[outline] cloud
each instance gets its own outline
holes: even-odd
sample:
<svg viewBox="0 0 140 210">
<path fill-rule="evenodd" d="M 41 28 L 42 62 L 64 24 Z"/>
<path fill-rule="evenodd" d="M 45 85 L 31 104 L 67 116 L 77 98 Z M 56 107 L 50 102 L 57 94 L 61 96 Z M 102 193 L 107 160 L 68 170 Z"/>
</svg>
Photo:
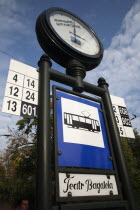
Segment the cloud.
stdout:
<svg viewBox="0 0 140 210">
<path fill-rule="evenodd" d="M 93 84 L 97 81 L 99 77 L 104 77 L 109 84 L 109 89 L 111 94 L 119 97 L 123 97 L 126 103 L 127 108 L 130 114 L 136 114 L 138 117 L 140 114 L 140 72 L 139 74 L 140 68 L 140 23 L 139 25 L 140 17 L 140 1 L 137 1 L 126 15 L 122 23 L 120 30 L 116 36 L 114 36 L 108 49 L 104 50 L 104 56 L 103 60 L 98 68 L 93 71 L 87 73 L 86 80 Z M 136 127 L 140 133 L 140 117 L 132 121 L 133 127 Z"/>
<path fill-rule="evenodd" d="M 6 84 L 10 61 L 11 57 L 6 55 L 7 54 L 2 53 L 3 51 L 8 53 L 9 54 L 17 55 L 18 59 L 25 60 L 25 55 L 23 51 L 24 48 L 24 52 L 25 51 L 27 44 L 29 50 L 29 45 L 28 43 L 32 44 L 32 31 L 30 26 L 31 22 L 25 14 L 26 9 L 25 5 L 21 11 L 21 5 L 15 0 L 1 0 L 0 3 L 0 32 L 1 36 L 0 41 L 0 118 L 1 122 L 0 131 L 0 135 L 7 134 L 8 132 L 8 125 L 11 129 L 16 127 L 16 123 L 17 121 L 20 117 L 15 116 L 2 113 L 1 114 L 2 108 L 2 107 L 5 91 Z M 4 137 L 0 137 L 0 150 L 2 149 L 3 150 L 6 146 L 6 138 Z M 23 49 L 23 45 L 24 43 L 24 47 Z"/>
<path fill-rule="evenodd" d="M 23 42 L 23 38 L 25 42 L 25 39 L 27 39 L 27 41 L 32 34 L 31 27 L 31 23 L 30 19 L 28 19 L 27 15 L 24 14 L 24 10 L 26 10 L 25 6 L 21 9 L 20 5 L 19 5 L 18 1 L 14 0 L 1 0 L 0 3 L 0 35 L 1 33 L 0 45 L 2 50 L 14 49 L 18 49 L 22 44 Z"/>
</svg>

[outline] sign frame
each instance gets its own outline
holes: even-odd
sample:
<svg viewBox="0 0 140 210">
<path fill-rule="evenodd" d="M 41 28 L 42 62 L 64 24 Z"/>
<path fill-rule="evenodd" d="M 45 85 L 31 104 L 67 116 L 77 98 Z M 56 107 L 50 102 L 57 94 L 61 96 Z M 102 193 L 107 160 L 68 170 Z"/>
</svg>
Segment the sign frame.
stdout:
<svg viewBox="0 0 140 210">
<path fill-rule="evenodd" d="M 99 209 L 99 210 L 103 209 L 114 210 L 112 209 L 119 210 L 129 210 L 128 203 L 127 201 L 115 201 L 111 202 L 103 201 L 105 202 L 100 203 L 102 202 L 98 202 L 94 203 L 94 206 L 93 203 L 82 203 L 78 204 L 80 203 L 76 204 L 62 204 L 61 206 L 61 210 L 83 210 L 84 207 L 84 210 L 89 209 L 87 210 L 91 209 L 91 210 L 95 209 L 95 210 Z"/>
<path fill-rule="evenodd" d="M 54 158 L 55 165 L 54 163 L 55 171 L 55 194 L 56 200 L 57 202 L 70 201 L 92 200 L 115 200 L 122 199 L 122 195 L 120 187 L 117 169 L 116 163 L 110 136 L 108 127 L 107 122 L 104 106 L 101 99 L 99 99 L 84 95 L 58 86 L 53 85 L 52 89 L 53 91 L 53 107 L 54 113 L 53 111 L 54 119 L 54 142 L 55 160 Z M 56 90 L 62 91 L 62 92 L 74 95 L 85 99 L 90 100 L 94 102 L 99 102 L 102 106 L 102 110 L 105 124 L 106 132 L 108 140 L 109 148 L 110 146 L 110 151 L 112 156 L 110 157 L 113 162 L 114 168 L 115 169 L 107 169 L 87 168 L 69 167 L 59 166 L 58 163 L 58 156 L 62 154 L 60 153 L 62 152 L 58 151 L 58 145 L 57 126 L 57 118 L 56 109 L 57 109 L 56 105 L 56 101 L 59 100 L 56 94 Z M 83 196 L 73 197 L 69 196 L 67 197 L 60 197 L 59 194 L 59 173 L 63 173 L 70 174 L 68 173 L 83 174 L 97 174 L 110 176 L 108 175 L 114 175 L 115 177 L 118 190 L 118 195 L 94 196 Z"/>
</svg>

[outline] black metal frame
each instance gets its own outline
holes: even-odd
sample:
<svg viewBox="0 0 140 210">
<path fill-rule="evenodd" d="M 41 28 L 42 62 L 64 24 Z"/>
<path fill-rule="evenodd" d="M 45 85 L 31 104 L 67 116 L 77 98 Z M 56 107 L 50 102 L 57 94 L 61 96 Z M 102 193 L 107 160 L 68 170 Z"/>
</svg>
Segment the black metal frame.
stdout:
<svg viewBox="0 0 140 210">
<path fill-rule="evenodd" d="M 55 155 L 55 169 L 56 189 L 56 201 L 60 202 L 65 201 L 71 201 L 90 200 L 109 200 L 122 199 L 122 195 L 119 183 L 118 175 L 116 167 L 116 163 L 110 137 L 105 114 L 104 106 L 101 99 L 99 99 L 92 97 L 72 91 L 68 90 L 64 88 L 53 85 L 53 107 L 54 113 L 53 111 L 54 119 L 54 135 Z M 105 123 L 106 130 L 107 136 L 109 140 L 109 144 L 110 150 L 112 157 L 114 168 L 114 170 L 104 169 L 97 169 L 85 168 L 59 167 L 58 164 L 58 157 L 59 153 L 58 149 L 57 132 L 57 123 L 56 104 L 56 100 L 58 100 L 57 96 L 56 95 L 56 90 L 60 90 L 60 91 L 84 98 L 97 103 L 101 104 L 103 115 Z M 100 196 L 81 196 L 75 197 L 60 197 L 59 194 L 59 178 L 58 176 L 60 172 L 66 173 L 70 173 L 81 174 L 79 173 L 86 174 L 92 174 L 111 175 L 115 175 L 117 187 L 118 189 L 118 195 Z"/>
<path fill-rule="evenodd" d="M 49 58 L 47 55 L 43 55 L 40 59 L 39 64 L 39 104 L 38 123 L 37 152 L 37 180 L 36 178 L 37 187 L 36 204 L 37 210 L 47 210 L 58 209 L 58 207 L 55 199 L 55 206 L 52 201 L 52 169 L 51 160 L 52 156 L 50 134 L 50 79 L 55 81 L 66 85 L 72 87 L 76 86 L 78 92 L 79 83 L 77 82 L 78 78 L 67 75 L 51 69 L 51 63 Z M 122 207 L 122 202 L 127 201 L 129 206 L 129 210 L 135 210 L 137 209 L 135 201 L 133 195 L 128 174 L 124 156 L 117 125 L 114 113 L 112 107 L 110 96 L 108 89 L 108 85 L 103 77 L 98 80 L 99 87 L 83 81 L 82 80 L 80 73 L 79 76 L 83 84 L 83 91 L 102 97 L 103 109 L 105 109 L 104 118 L 106 122 L 106 127 L 111 151 L 114 162 L 114 166 L 116 175 L 116 180 L 118 188 L 120 195 L 116 198 L 114 196 L 111 198 L 109 195 L 110 200 L 109 204 L 115 207 L 115 200 L 113 199 L 120 199 L 116 207 L 121 207 L 127 209 L 125 205 Z M 72 210 L 75 209 L 83 210 L 83 203 L 79 198 L 78 201 L 69 200 L 73 202 L 74 205 L 68 204 Z M 94 209 L 97 203 L 96 201 L 90 205 L 91 201 L 90 199 L 90 203 L 86 202 L 85 209 Z M 102 197 L 100 204 L 98 205 L 96 209 L 104 209 L 104 206 L 106 197 Z M 61 205 L 61 210 L 66 210 L 66 205 Z M 57 165 L 57 161 L 55 161 L 55 168 Z M 79 94 L 74 92 L 73 93 L 78 96 Z M 91 173 L 95 173 L 94 169 Z M 56 167 L 56 172 L 59 172 Z M 99 198 L 93 197 L 97 200 Z M 80 94 L 81 96 L 85 97 L 85 96 Z M 101 170 L 101 174 L 104 172 Z M 99 205 L 102 208 L 98 208 Z M 86 96 L 87 100 L 89 97 Z M 81 199 L 84 200 L 83 196 Z M 100 171 L 95 171 L 99 173 Z M 54 149 L 57 151 L 57 148 Z M 60 169 L 63 171 L 64 169 Z M 111 199 L 113 200 L 111 203 Z M 80 202 L 77 204 L 79 200 Z M 56 101 L 56 95 L 55 98 Z M 55 108 L 55 102 L 54 105 Z M 57 182 L 58 185 L 58 179 Z M 66 202 L 66 200 L 63 201 Z"/>
<path fill-rule="evenodd" d="M 129 210 L 128 203 L 127 201 L 115 201 L 111 202 L 103 201 L 105 202 L 100 203 L 102 202 L 87 203 L 73 204 L 75 205 L 71 204 L 62 204 L 61 206 L 61 210 L 84 210 L 89 209 L 94 210 L 92 209 L 98 210 L 96 209 L 101 210 L 105 209 L 110 210 Z"/>
</svg>

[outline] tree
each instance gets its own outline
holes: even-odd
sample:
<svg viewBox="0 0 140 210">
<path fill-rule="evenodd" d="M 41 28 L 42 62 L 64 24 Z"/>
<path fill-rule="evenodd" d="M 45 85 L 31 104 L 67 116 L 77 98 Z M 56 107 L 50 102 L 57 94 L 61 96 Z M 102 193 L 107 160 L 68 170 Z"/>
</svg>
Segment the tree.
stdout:
<svg viewBox="0 0 140 210">
<path fill-rule="evenodd" d="M 134 129 L 135 139 L 128 139 L 128 143 L 130 146 L 134 156 L 136 158 L 137 164 L 137 166 L 140 170 L 140 136 L 137 130 L 138 129 Z"/>
<path fill-rule="evenodd" d="M 27 197 L 31 200 L 35 200 L 35 185 L 36 163 L 36 125 L 35 121 L 31 120 L 23 119 L 17 122 L 18 128 L 17 130 L 9 130 L 11 136 L 9 137 L 8 144 L 7 148 L 2 159 L 2 166 L 5 171 L 4 178 L 5 176 L 5 189 L 3 188 L 5 190 L 6 194 L 5 200 L 9 201 L 12 204 L 21 197 Z"/>
<path fill-rule="evenodd" d="M 9 129 L 10 136 L 8 142 L 8 146 L 6 150 L 3 158 L 3 162 L 2 166 L 5 171 L 5 175 L 4 175 L 6 182 L 5 189 L 6 187 L 6 200 L 13 204 L 16 198 L 16 201 L 18 198 L 26 195 L 30 200 L 34 200 L 35 202 L 35 193 L 36 185 L 35 187 L 36 180 L 35 182 L 36 176 L 35 178 L 36 172 L 36 145 L 37 141 L 36 137 L 37 129 L 37 119 L 32 119 L 22 118 L 21 120 L 17 121 L 16 126 L 17 124 L 17 130 L 11 130 Z M 51 121 L 51 136 L 53 132 L 52 119 L 52 102 L 50 102 L 51 111 L 50 115 Z"/>
<path fill-rule="evenodd" d="M 5 168 L 3 164 L 3 157 L 0 157 L 0 193 L 1 191 L 0 196 L 0 200 L 4 200 L 5 194 L 5 186 L 6 182 L 5 177 L 6 173 Z"/>
<path fill-rule="evenodd" d="M 135 198 L 137 202 L 139 205 L 140 207 L 140 199 L 139 201 L 140 195 L 140 169 L 139 164 L 138 166 L 140 160 L 139 158 L 139 154 L 138 154 L 140 150 L 139 149 L 138 144 L 139 146 L 139 141 L 140 137 L 137 132 L 137 134 L 136 139 L 130 139 L 132 140 L 125 138 L 121 138 L 124 152 L 127 166 L 130 179 L 134 193 Z"/>
<path fill-rule="evenodd" d="M 35 191 L 36 185 L 35 187 L 36 180 L 35 182 L 36 166 L 36 146 L 37 120 L 33 120 L 24 118 L 17 122 L 17 130 L 8 130 L 12 137 L 9 137 L 9 143 L 4 155 L 0 161 L 0 173 L 4 175 L 0 177 L 0 192 L 0 196 L 4 197 L 8 202 L 8 200 L 12 203 L 21 196 L 21 197 L 25 195 L 32 200 L 35 200 Z M 139 167 L 140 160 L 140 156 L 139 152 L 140 146 L 140 137 L 136 129 L 135 130 L 136 139 L 121 138 L 124 151 L 130 178 L 134 192 L 136 198 L 140 206 L 139 196 L 140 198 L 140 165 Z M 53 135 L 53 127 L 52 114 L 51 117 L 51 135 Z M 35 143 L 30 145 L 30 142 Z M 53 137 L 52 142 L 53 144 Z"/>
</svg>

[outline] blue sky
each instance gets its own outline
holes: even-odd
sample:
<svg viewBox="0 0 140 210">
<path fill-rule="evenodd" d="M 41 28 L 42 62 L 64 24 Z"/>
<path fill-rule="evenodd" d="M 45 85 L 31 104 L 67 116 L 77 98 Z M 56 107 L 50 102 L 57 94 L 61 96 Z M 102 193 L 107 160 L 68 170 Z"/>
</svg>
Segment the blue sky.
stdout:
<svg viewBox="0 0 140 210">
<path fill-rule="evenodd" d="M 70 0 L 72 1 L 64 0 L 49 0 L 51 1 L 43 0 L 38 1 L 36 0 L 0 0 L 0 85 L 1 89 L 0 94 L 0 110 L 1 110 L 9 67 L 10 59 L 14 58 L 7 55 L 8 54 L 13 56 L 23 62 L 37 68 L 37 63 L 43 52 L 37 41 L 35 31 L 35 26 L 36 20 L 39 14 L 46 9 L 52 7 L 60 7 L 71 11 L 85 21 L 98 35 L 103 44 L 105 50 L 104 53 L 104 57 L 99 67 L 87 73 L 85 80 L 96 85 L 99 77 L 104 77 L 110 85 L 109 88 L 111 94 L 120 97 L 124 98 L 131 118 L 132 114 L 136 114 L 138 117 L 132 121 L 132 126 L 140 131 L 140 72 L 139 74 L 140 65 L 140 0 L 86 0 Z M 0 119 L 1 123 L 0 128 L 0 135 L 4 134 L 8 132 L 7 127 L 14 128 L 16 122 L 19 118 L 12 115 L 6 114 L 0 112 Z M 54 62 L 52 68 L 64 71 L 65 70 Z M 1 144 L 0 145 L 0 150 L 5 147 L 5 139 L 0 137 Z"/>
</svg>

